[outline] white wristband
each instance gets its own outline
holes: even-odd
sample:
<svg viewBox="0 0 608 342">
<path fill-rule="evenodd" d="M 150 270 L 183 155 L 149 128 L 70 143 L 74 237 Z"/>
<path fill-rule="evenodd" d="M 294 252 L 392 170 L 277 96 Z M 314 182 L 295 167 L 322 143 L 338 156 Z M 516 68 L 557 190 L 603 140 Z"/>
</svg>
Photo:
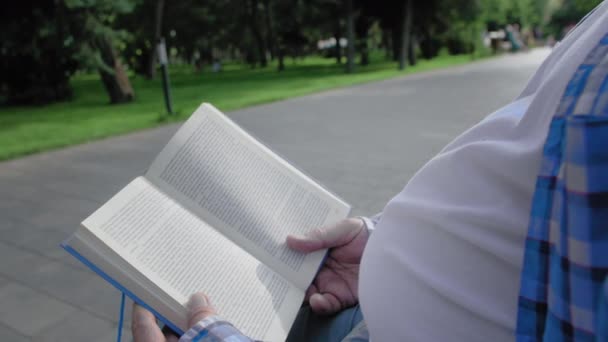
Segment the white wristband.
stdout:
<svg viewBox="0 0 608 342">
<path fill-rule="evenodd" d="M 373 221 L 370 218 L 362 216 L 358 216 L 358 218 L 362 220 L 364 223 L 365 227 L 368 231 L 370 233 L 375 229 L 375 225 Z"/>
</svg>

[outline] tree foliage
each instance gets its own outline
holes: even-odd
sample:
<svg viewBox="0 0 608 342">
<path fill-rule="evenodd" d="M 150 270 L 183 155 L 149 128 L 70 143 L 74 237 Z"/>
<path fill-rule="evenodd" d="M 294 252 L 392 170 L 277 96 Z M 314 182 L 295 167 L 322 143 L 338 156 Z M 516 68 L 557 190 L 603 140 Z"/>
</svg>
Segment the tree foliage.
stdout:
<svg viewBox="0 0 608 342">
<path fill-rule="evenodd" d="M 547 25 L 551 32 L 560 33 L 563 27 L 574 23 L 601 1 L 599 0 L 283 0 L 216 0 L 212 1 L 178 0 L 23 0 L 7 6 L 0 14 L 0 100 L 9 103 L 43 103 L 70 98 L 69 78 L 78 70 L 99 72 L 111 102 L 129 101 L 133 96 L 125 68 L 150 78 L 154 76 L 157 39 L 164 36 L 172 62 L 191 64 L 197 72 L 225 60 L 245 63 L 252 67 L 264 68 L 276 59 L 279 72 L 286 68 L 285 58 L 291 57 L 294 61 L 306 54 L 321 53 L 341 64 L 345 55 L 352 72 L 356 56 L 362 67 L 372 62 L 370 56 L 374 49 L 383 49 L 387 57 L 403 68 L 421 58 L 433 58 L 443 51 L 453 54 L 473 54 L 483 50 L 481 36 L 484 31 L 504 28 L 508 24 L 516 23 L 529 30 Z M 336 43 L 320 52 L 316 42 L 332 40 Z M 339 43 L 350 36 L 346 49 Z"/>
<path fill-rule="evenodd" d="M 575 24 L 590 11 L 602 2 L 601 0 L 563 0 L 560 5 L 552 15 L 548 28 L 549 28 L 550 33 L 559 38 L 563 37 L 566 32 L 563 28 L 571 27 Z"/>
<path fill-rule="evenodd" d="M 69 84 L 69 77 L 80 67 L 78 55 L 80 50 L 78 41 L 80 36 L 71 35 L 70 32 L 78 32 L 78 24 L 67 13 L 67 9 L 63 6 L 58 6 L 50 2 L 41 2 L 33 0 L 23 0 L 11 4 L 0 11 L 0 90 L 5 102 L 11 104 L 40 104 L 70 98 L 72 93 Z"/>
<path fill-rule="evenodd" d="M 41 104 L 59 100 L 69 99 L 72 93 L 69 84 L 70 77 L 78 70 L 98 70 L 103 74 L 115 77 L 117 72 L 116 61 L 118 56 L 114 46 L 124 41 L 129 34 L 125 31 L 116 29 L 113 25 L 117 17 L 129 13 L 134 7 L 134 3 L 127 0 L 118 1 L 108 0 L 68 0 L 44 1 L 26 0 L 13 3 L 0 13 L 0 73 L 2 77 L 0 84 L 0 90 L 4 97 L 4 102 L 11 104 Z M 122 83 L 129 82 L 123 77 Z"/>
<path fill-rule="evenodd" d="M 65 5 L 69 11 L 71 18 L 79 23 L 81 38 L 78 45 L 79 49 L 77 56 L 80 62 L 81 67 L 89 69 L 96 69 L 108 94 L 111 103 L 119 103 L 131 101 L 135 95 L 124 68 L 117 48 L 126 40 L 129 35 L 127 31 L 115 28 L 114 24 L 119 16 L 128 14 L 133 11 L 135 4 L 132 0 L 64 0 Z"/>
</svg>

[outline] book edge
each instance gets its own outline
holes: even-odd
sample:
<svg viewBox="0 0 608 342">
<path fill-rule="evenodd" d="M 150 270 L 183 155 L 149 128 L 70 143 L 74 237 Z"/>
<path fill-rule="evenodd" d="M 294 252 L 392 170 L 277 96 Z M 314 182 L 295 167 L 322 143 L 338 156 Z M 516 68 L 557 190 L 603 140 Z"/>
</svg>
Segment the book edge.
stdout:
<svg viewBox="0 0 608 342">
<path fill-rule="evenodd" d="M 129 290 L 113 279 L 87 259 L 81 255 L 69 245 L 64 242 L 59 245 L 74 257 L 117 289 L 129 297 L 129 298 L 149 311 L 163 323 L 181 336 L 185 333 L 184 331 L 171 322 L 148 305 Z"/>
</svg>

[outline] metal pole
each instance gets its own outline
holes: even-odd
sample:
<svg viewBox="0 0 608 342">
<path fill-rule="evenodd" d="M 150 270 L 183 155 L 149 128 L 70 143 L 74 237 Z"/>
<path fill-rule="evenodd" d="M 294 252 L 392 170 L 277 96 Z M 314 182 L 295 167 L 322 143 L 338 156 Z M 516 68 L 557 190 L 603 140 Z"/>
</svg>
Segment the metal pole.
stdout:
<svg viewBox="0 0 608 342">
<path fill-rule="evenodd" d="M 173 114 L 172 103 L 171 97 L 170 84 L 168 72 L 168 61 L 165 42 L 163 37 L 161 38 L 157 46 L 157 50 L 159 61 L 161 65 L 162 79 L 163 90 L 166 107 L 167 111 L 170 115 Z"/>
</svg>

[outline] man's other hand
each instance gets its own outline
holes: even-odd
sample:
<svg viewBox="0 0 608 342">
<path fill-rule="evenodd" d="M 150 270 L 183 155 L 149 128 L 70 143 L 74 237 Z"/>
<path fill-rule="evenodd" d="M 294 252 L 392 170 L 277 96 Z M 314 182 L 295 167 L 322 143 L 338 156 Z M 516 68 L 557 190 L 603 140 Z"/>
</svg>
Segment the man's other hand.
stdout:
<svg viewBox="0 0 608 342">
<path fill-rule="evenodd" d="M 180 338 L 170 333 L 165 335 L 159 327 L 153 314 L 144 308 L 134 303 L 132 315 L 132 333 L 134 342 L 177 342 Z M 194 326 L 197 322 L 215 314 L 215 310 L 206 296 L 200 292 L 192 295 L 188 303 L 189 314 L 188 317 L 188 323 L 189 327 Z"/>
<path fill-rule="evenodd" d="M 358 303 L 358 282 L 361 257 L 369 236 L 363 220 L 356 218 L 349 218 L 330 226 L 316 229 L 304 237 L 287 236 L 287 245 L 294 250 L 306 253 L 328 248 L 330 249 L 328 257 L 321 269 L 307 291 L 305 301 L 309 302 L 311 309 L 317 314 L 333 314 Z"/>
</svg>

